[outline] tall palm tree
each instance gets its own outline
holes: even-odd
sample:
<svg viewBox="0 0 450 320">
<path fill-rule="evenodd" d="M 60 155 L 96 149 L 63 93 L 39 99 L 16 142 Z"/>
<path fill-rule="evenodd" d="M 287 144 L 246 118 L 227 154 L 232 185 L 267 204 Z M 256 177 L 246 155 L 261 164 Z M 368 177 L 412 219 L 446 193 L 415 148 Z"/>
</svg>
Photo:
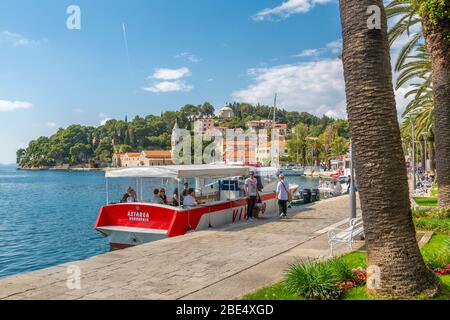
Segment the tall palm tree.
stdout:
<svg viewBox="0 0 450 320">
<path fill-rule="evenodd" d="M 394 297 L 411 298 L 422 292 L 431 295 L 435 294 L 439 287 L 439 282 L 423 261 L 416 239 L 416 234 L 411 213 L 407 177 L 394 96 L 387 30 L 387 22 L 382 0 L 340 0 L 340 6 L 344 46 L 343 55 L 344 73 L 346 86 L 347 106 L 358 183 L 368 252 L 368 264 L 370 269 L 379 271 L 380 281 L 377 285 L 368 287 L 370 293 Z M 381 29 L 370 29 L 367 22 L 369 17 L 367 11 L 370 6 L 377 6 L 381 13 Z"/>
<path fill-rule="evenodd" d="M 422 16 L 424 37 L 429 52 L 431 56 L 432 64 L 433 93 L 435 120 L 436 162 L 436 169 L 438 177 L 439 189 L 439 206 L 442 208 L 450 208 L 450 105 L 450 1 L 435 1 L 433 2 L 421 0 L 419 10 Z"/>
<path fill-rule="evenodd" d="M 388 18 L 400 16 L 400 19 L 390 31 L 390 38 L 391 44 L 402 35 L 408 32 L 417 25 L 421 25 L 420 31 L 416 32 L 408 43 L 404 46 L 396 66 L 398 70 L 405 59 L 420 41 L 422 37 L 431 56 L 432 65 L 433 97 L 435 110 L 436 169 L 440 187 L 439 202 L 439 207 L 450 207 L 450 160 L 450 114 L 450 2 L 443 0 L 393 0 L 387 5 Z"/>
</svg>

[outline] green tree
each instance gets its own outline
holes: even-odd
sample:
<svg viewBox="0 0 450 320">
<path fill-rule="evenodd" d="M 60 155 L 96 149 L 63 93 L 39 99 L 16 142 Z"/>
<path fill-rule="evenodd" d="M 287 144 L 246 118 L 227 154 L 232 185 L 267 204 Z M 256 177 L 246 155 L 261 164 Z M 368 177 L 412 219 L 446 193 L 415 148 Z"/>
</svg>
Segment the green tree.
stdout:
<svg viewBox="0 0 450 320">
<path fill-rule="evenodd" d="M 446 0 L 392 0 L 387 7 L 388 18 L 401 17 L 390 32 L 390 42 L 392 43 L 403 35 L 407 34 L 416 25 L 421 30 L 410 37 L 410 41 L 404 46 L 396 65 L 398 71 L 423 37 L 428 52 L 431 56 L 432 67 L 431 72 L 433 93 L 435 120 L 436 162 L 436 169 L 440 185 L 439 202 L 439 207 L 450 207 L 450 164 L 448 160 L 450 156 L 450 2 Z"/>
</svg>

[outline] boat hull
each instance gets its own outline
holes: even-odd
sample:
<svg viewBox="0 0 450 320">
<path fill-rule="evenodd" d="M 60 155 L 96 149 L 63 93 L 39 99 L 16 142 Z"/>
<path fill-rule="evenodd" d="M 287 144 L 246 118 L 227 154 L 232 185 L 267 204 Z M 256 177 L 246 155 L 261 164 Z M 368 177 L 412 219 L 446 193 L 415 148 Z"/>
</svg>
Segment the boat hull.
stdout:
<svg viewBox="0 0 450 320">
<path fill-rule="evenodd" d="M 286 169 L 280 169 L 280 173 L 284 175 L 285 176 L 303 176 L 304 174 L 304 170 Z"/>
</svg>

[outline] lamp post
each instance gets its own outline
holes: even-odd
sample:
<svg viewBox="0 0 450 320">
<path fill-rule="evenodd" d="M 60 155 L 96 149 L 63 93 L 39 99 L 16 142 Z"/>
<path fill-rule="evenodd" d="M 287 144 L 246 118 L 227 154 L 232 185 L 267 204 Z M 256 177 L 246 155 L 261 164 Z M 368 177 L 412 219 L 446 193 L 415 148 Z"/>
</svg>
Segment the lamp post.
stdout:
<svg viewBox="0 0 450 320">
<path fill-rule="evenodd" d="M 416 122 L 414 118 L 411 118 L 412 130 L 412 166 L 413 184 L 413 189 L 415 192 L 416 188 L 416 177 L 415 158 L 415 124 Z"/>
<path fill-rule="evenodd" d="M 413 191 L 417 190 L 416 189 L 416 162 L 415 155 L 416 157 L 415 145 L 416 141 L 415 140 L 415 134 L 416 116 L 418 115 L 418 111 L 409 113 L 409 117 L 411 122 L 412 134 L 412 172 L 413 178 L 412 176 L 413 186 Z"/>
<path fill-rule="evenodd" d="M 423 158 L 423 167 L 425 173 L 427 170 L 427 156 L 428 152 L 427 147 L 427 137 L 428 133 L 427 132 L 423 132 L 422 135 L 424 145 L 423 146 L 423 150 L 424 154 L 422 158 Z"/>
<path fill-rule="evenodd" d="M 350 157 L 351 155 L 350 164 L 351 171 L 350 192 L 350 220 L 355 219 L 357 214 L 356 209 L 356 200 L 355 177 L 354 163 L 353 154 L 353 149 L 351 145 L 350 147 Z"/>
</svg>

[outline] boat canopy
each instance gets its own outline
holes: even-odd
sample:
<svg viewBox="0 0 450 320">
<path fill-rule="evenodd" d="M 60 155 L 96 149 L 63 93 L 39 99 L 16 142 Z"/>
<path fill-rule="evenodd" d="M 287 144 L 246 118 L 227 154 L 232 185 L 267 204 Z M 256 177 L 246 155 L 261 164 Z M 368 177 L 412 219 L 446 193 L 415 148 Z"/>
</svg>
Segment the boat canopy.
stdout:
<svg viewBox="0 0 450 320">
<path fill-rule="evenodd" d="M 247 175 L 249 171 L 249 167 L 240 166 L 218 165 L 176 165 L 172 166 L 144 167 L 138 167 L 106 170 L 105 178 L 170 178 L 177 179 L 200 178 L 218 178 Z"/>
</svg>

